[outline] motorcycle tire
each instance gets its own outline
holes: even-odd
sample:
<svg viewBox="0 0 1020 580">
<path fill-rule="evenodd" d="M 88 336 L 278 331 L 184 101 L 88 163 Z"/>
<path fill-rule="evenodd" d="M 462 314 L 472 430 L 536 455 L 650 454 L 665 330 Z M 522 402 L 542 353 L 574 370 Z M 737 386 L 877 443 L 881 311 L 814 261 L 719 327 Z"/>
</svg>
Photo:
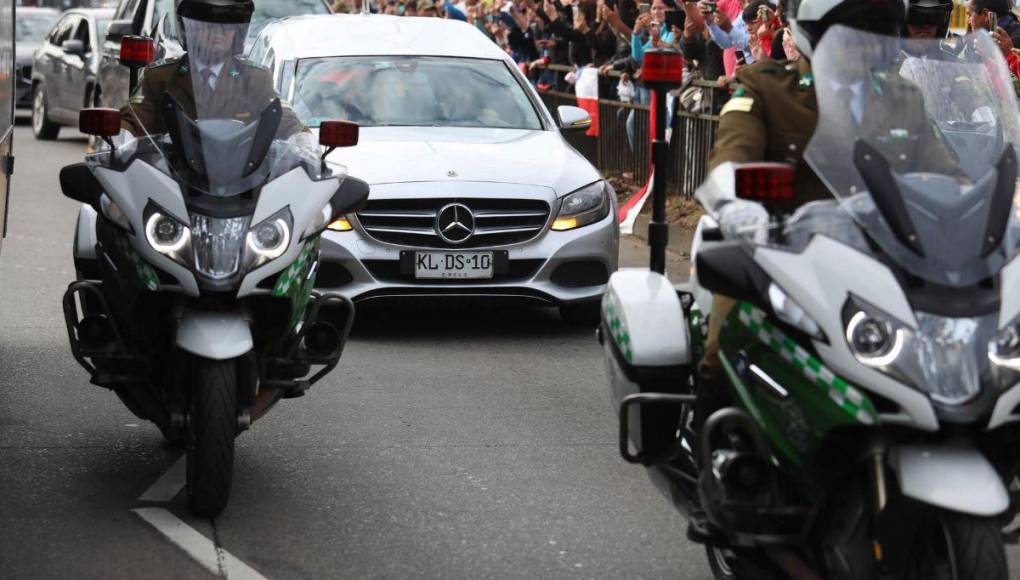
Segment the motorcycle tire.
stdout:
<svg viewBox="0 0 1020 580">
<path fill-rule="evenodd" d="M 229 500 L 231 487 L 237 425 L 236 399 L 237 379 L 237 366 L 235 360 L 221 361 L 197 359 L 187 425 L 187 492 L 190 509 L 198 516 L 212 518 L 218 516 L 225 508 Z"/>
<path fill-rule="evenodd" d="M 705 547 L 710 569 L 715 580 L 739 580 L 739 578 L 733 570 L 732 565 L 737 557 L 730 551 L 711 544 L 706 544 Z"/>
<path fill-rule="evenodd" d="M 705 548 L 709 566 L 715 580 L 780 580 L 787 577 L 763 552 L 751 549 L 733 550 L 708 543 Z"/>
<path fill-rule="evenodd" d="M 1007 560 L 1000 522 L 997 518 L 980 517 L 940 510 L 923 524 L 915 540 L 911 563 L 906 576 L 908 580 L 932 579 L 939 580 L 1009 580 Z"/>
</svg>

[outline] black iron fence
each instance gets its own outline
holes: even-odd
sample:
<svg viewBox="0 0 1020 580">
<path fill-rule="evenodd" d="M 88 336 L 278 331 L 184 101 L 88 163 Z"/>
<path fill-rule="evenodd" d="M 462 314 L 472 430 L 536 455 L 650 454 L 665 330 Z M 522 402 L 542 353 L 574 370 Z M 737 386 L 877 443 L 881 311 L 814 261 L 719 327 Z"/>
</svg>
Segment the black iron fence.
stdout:
<svg viewBox="0 0 1020 580">
<path fill-rule="evenodd" d="M 650 108 L 646 105 L 637 105 L 600 98 L 598 119 L 599 137 L 590 137 L 581 133 L 567 134 L 568 141 L 604 174 L 626 173 L 632 175 L 635 182 L 643 184 L 649 177 L 650 167 Z M 668 192 L 690 196 L 706 177 L 709 154 L 714 143 L 719 118 L 717 113 L 729 92 L 714 83 L 695 81 L 690 85 L 701 90 L 699 108 L 706 113 L 690 113 L 678 106 L 672 120 L 672 136 L 670 146 L 670 164 L 664 169 Z M 572 94 L 551 90 L 539 91 L 546 106 L 555 114 L 556 108 L 562 105 L 577 106 L 577 97 Z M 572 68 L 549 65 L 550 69 L 568 71 Z M 632 130 L 628 136 L 627 121 L 631 116 Z"/>
</svg>

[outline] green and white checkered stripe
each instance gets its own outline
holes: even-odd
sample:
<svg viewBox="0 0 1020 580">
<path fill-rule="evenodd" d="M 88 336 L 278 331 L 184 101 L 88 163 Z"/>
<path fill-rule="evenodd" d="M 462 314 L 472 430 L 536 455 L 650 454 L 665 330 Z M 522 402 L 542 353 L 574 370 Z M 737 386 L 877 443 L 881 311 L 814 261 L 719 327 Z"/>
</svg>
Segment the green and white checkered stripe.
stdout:
<svg viewBox="0 0 1020 580">
<path fill-rule="evenodd" d="M 765 312 L 743 301 L 739 307 L 739 320 L 746 326 L 764 343 L 774 350 L 785 360 L 800 370 L 808 381 L 826 390 L 830 399 L 846 412 L 868 426 L 878 422 L 878 415 L 872 403 L 857 389 L 838 376 L 767 320 Z"/>
<path fill-rule="evenodd" d="M 624 357 L 628 362 L 633 363 L 633 353 L 630 335 L 626 325 L 622 317 L 622 309 L 615 295 L 611 292 L 607 292 L 604 296 L 602 306 L 607 326 L 613 340 L 620 350 Z"/>
<path fill-rule="evenodd" d="M 135 268 L 136 272 L 144 287 L 152 291 L 157 290 L 159 285 L 158 276 L 153 268 L 126 242 L 120 242 L 126 256 Z"/>
<path fill-rule="evenodd" d="M 312 242 L 306 242 L 298 256 L 292 264 L 282 273 L 275 286 L 272 294 L 277 297 L 286 297 L 294 284 L 302 282 L 304 274 L 305 267 L 312 254 L 313 246 Z"/>
</svg>

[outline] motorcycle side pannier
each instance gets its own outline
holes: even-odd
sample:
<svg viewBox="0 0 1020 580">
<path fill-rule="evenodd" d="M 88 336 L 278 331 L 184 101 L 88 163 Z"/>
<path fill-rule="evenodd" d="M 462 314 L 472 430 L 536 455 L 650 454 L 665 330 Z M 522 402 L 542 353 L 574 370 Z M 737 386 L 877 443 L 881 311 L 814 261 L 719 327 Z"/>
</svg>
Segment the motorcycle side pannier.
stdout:
<svg viewBox="0 0 1020 580">
<path fill-rule="evenodd" d="M 603 346 L 614 404 L 620 411 L 621 432 L 620 437 L 621 453 L 628 461 L 650 465 L 667 459 L 676 445 L 682 405 L 694 402 L 689 387 L 691 360 L 689 331 L 684 309 L 676 290 L 666 277 L 648 270 L 624 270 L 613 274 L 603 299 L 599 339 Z"/>
</svg>

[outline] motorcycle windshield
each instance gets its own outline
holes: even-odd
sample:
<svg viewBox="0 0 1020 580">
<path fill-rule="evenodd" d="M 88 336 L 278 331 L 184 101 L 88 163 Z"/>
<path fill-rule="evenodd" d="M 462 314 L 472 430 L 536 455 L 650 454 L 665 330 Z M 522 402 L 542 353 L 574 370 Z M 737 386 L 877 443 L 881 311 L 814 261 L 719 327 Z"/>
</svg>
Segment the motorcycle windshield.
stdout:
<svg viewBox="0 0 1020 580">
<path fill-rule="evenodd" d="M 182 58 L 153 65 L 144 71 L 138 88 L 122 112 L 122 122 L 134 138 L 115 148 L 109 161 L 127 162 L 141 157 L 179 182 L 191 194 L 225 197 L 253 194 L 264 184 L 296 168 L 303 168 L 311 178 L 343 177 L 344 168 L 334 165 L 323 167 L 319 146 L 288 104 L 276 91 L 271 72 L 241 57 L 246 26 L 183 19 L 188 51 Z"/>
<path fill-rule="evenodd" d="M 959 287 L 973 285 L 995 274 L 1015 254 L 1020 243 L 1020 225 L 1014 205 L 1017 173 L 1015 152 L 1020 142 L 1020 120 L 1013 82 L 997 47 L 984 31 L 969 35 L 955 44 L 880 36 L 841 26 L 830 28 L 813 55 L 812 66 L 819 111 L 819 125 L 804 155 L 808 163 L 866 234 L 886 255 L 912 275 L 942 286 Z"/>
</svg>

